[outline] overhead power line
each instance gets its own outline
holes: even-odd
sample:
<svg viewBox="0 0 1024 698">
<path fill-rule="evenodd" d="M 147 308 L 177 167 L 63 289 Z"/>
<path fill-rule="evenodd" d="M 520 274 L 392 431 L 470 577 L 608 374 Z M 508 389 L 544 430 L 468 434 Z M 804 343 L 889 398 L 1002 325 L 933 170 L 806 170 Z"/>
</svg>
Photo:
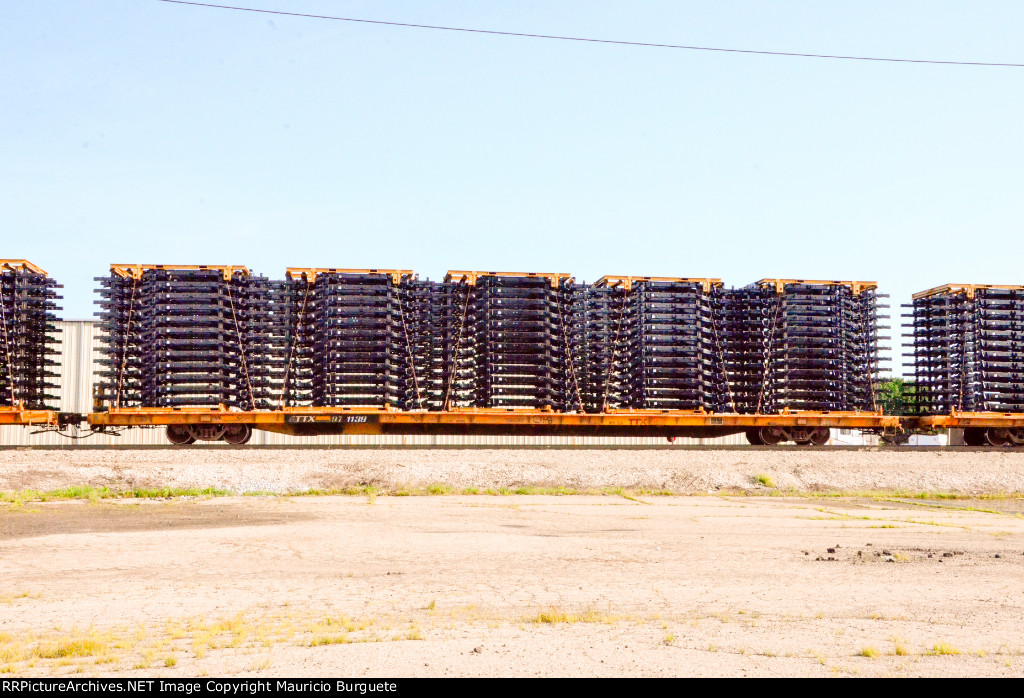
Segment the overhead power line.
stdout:
<svg viewBox="0 0 1024 698">
<path fill-rule="evenodd" d="M 1008 63 L 898 58 L 821 54 L 729 48 L 668 44 L 606 39 L 515 32 L 399 22 L 302 13 L 195 2 L 187 0 L 156 0 L 160 2 L 256 13 L 399 27 L 515 37 L 643 47 L 775 56 L 881 62 L 994 67 L 1024 67 L 1024 63 Z"/>
</svg>

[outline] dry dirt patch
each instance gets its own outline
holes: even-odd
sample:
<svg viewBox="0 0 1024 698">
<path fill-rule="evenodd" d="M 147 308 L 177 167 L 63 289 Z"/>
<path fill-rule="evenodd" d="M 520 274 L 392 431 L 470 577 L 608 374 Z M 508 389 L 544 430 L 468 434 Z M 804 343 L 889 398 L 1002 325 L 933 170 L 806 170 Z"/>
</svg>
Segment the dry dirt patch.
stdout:
<svg viewBox="0 0 1024 698">
<path fill-rule="evenodd" d="M 478 497 L 257 497 L 135 502 L 30 503 L 0 511 L 3 591 L 0 595 L 0 670 L 16 674 L 307 675 L 1021 675 L 1024 613 L 1024 520 L 1015 514 L 935 507 L 926 502 L 738 497 Z"/>
<path fill-rule="evenodd" d="M 257 526 L 292 523 L 297 523 L 309 518 L 308 514 L 288 509 L 255 510 L 243 500 L 219 502 L 211 506 L 199 506 L 195 500 L 183 499 L 166 499 L 157 503 L 140 500 L 121 500 L 94 502 L 83 500 L 53 502 L 32 502 L 8 508 L 1 518 L 0 539 L 33 537 L 68 533 L 83 534 L 124 533 L 136 531 L 170 531 L 187 528 L 221 528 L 237 526 Z"/>
</svg>

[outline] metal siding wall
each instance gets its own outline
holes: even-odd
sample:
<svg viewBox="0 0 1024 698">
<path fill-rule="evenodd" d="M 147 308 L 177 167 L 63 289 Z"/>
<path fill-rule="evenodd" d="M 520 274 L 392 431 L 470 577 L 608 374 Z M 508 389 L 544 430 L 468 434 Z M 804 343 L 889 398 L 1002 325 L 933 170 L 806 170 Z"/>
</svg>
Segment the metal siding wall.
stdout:
<svg viewBox="0 0 1024 698">
<path fill-rule="evenodd" d="M 666 439 L 652 437 L 582 437 L 566 436 L 548 437 L 506 436 L 374 436 L 370 435 L 295 437 L 257 430 L 250 441 L 251 445 L 340 446 L 350 445 L 367 446 L 488 446 L 503 447 L 526 446 L 667 446 Z M 57 322 L 60 331 L 60 411 L 84 413 L 91 412 L 95 364 L 99 357 L 100 337 L 96 322 L 87 320 Z M 40 445 L 73 447 L 81 445 L 169 445 L 165 438 L 163 429 L 127 429 L 118 437 L 95 435 L 80 440 L 70 439 L 51 433 L 33 435 L 30 428 L 6 427 L 0 430 L 0 446 L 17 446 Z M 746 444 L 745 436 L 739 434 L 716 439 L 677 438 L 676 445 L 712 444 L 717 445 Z M 206 447 L 216 447 L 221 444 L 202 444 Z"/>
<path fill-rule="evenodd" d="M 98 357 L 98 334 L 94 321 L 66 321 L 57 323 L 61 330 L 61 365 L 59 370 L 61 391 L 60 411 L 85 413 L 91 410 L 94 362 Z"/>
</svg>

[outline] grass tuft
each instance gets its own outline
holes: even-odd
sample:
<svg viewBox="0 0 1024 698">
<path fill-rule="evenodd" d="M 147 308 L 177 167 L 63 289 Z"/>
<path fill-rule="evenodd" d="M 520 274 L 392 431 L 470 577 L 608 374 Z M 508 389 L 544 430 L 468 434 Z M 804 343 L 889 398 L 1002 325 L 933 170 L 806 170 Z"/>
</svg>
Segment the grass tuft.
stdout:
<svg viewBox="0 0 1024 698">
<path fill-rule="evenodd" d="M 540 611 L 537 615 L 526 620 L 539 624 L 561 624 L 590 623 L 613 623 L 623 618 L 589 609 L 579 613 L 570 613 L 558 608 L 548 608 Z"/>
<path fill-rule="evenodd" d="M 124 490 L 112 490 L 107 487 L 74 486 L 45 492 L 31 490 L 0 493 L 0 501 L 17 504 L 27 501 L 80 500 L 87 500 L 94 503 L 107 499 L 142 499 L 196 497 L 216 497 L 233 495 L 232 492 L 211 487 L 207 488 L 136 488 Z"/>
<path fill-rule="evenodd" d="M 468 486 L 458 490 L 444 484 L 432 484 L 425 487 L 397 486 L 389 490 L 370 485 L 348 486 L 341 488 L 299 490 L 286 492 L 275 492 L 263 490 L 233 491 L 214 488 L 136 488 L 116 491 L 106 487 L 76 486 L 45 492 L 34 490 L 0 492 L 0 502 L 19 509 L 27 502 L 59 500 L 88 500 L 93 503 L 109 499 L 142 499 L 201 498 L 231 496 L 273 497 L 324 496 L 366 496 L 371 504 L 377 496 L 396 496 L 477 495 L 543 495 L 547 496 L 592 495 L 617 496 L 632 499 L 643 496 L 677 496 L 691 494 L 687 491 L 674 491 L 667 489 L 627 489 L 620 487 L 580 490 L 567 487 L 545 487 L 523 486 L 491 488 Z M 870 490 L 801 491 L 794 489 L 779 490 L 773 478 L 764 472 L 752 475 L 752 481 L 765 489 L 737 490 L 720 490 L 717 496 L 788 496 L 815 499 L 864 498 L 879 501 L 893 501 L 925 507 L 934 506 L 917 500 L 953 500 L 965 498 L 998 500 L 1023 498 L 1024 493 L 1019 492 L 973 495 L 937 491 L 926 492 L 897 489 L 884 491 Z M 972 507 L 956 507 L 945 505 L 941 509 L 979 511 L 1020 517 L 1022 515 Z M 905 523 L 959 527 L 955 525 L 927 521 L 909 520 Z M 872 517 L 857 517 L 870 521 Z M 891 525 L 879 526 L 885 528 L 895 527 Z M 837 517 L 837 512 L 827 512 Z"/>
<path fill-rule="evenodd" d="M 572 623 L 577 622 L 577 617 L 566 613 L 563 611 L 547 610 L 539 612 L 534 621 L 539 624 L 549 624 Z"/>
<path fill-rule="evenodd" d="M 65 641 L 39 648 L 36 655 L 40 658 L 47 659 L 89 657 L 105 654 L 107 647 L 106 643 L 101 640 L 90 638 Z"/>
<path fill-rule="evenodd" d="M 313 647 L 338 644 L 350 644 L 352 641 L 347 634 L 314 637 L 310 642 L 309 646 Z"/>
</svg>

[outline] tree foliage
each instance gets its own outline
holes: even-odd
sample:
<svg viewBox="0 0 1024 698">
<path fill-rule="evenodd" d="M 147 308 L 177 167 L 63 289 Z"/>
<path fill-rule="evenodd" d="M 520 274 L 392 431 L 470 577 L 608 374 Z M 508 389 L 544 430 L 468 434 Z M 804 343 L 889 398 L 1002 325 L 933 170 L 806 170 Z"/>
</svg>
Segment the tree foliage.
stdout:
<svg viewBox="0 0 1024 698">
<path fill-rule="evenodd" d="M 916 389 L 915 383 L 901 378 L 892 378 L 878 382 L 875 387 L 878 405 L 886 414 L 895 415 L 906 415 L 914 412 L 916 403 L 915 399 Z"/>
</svg>

